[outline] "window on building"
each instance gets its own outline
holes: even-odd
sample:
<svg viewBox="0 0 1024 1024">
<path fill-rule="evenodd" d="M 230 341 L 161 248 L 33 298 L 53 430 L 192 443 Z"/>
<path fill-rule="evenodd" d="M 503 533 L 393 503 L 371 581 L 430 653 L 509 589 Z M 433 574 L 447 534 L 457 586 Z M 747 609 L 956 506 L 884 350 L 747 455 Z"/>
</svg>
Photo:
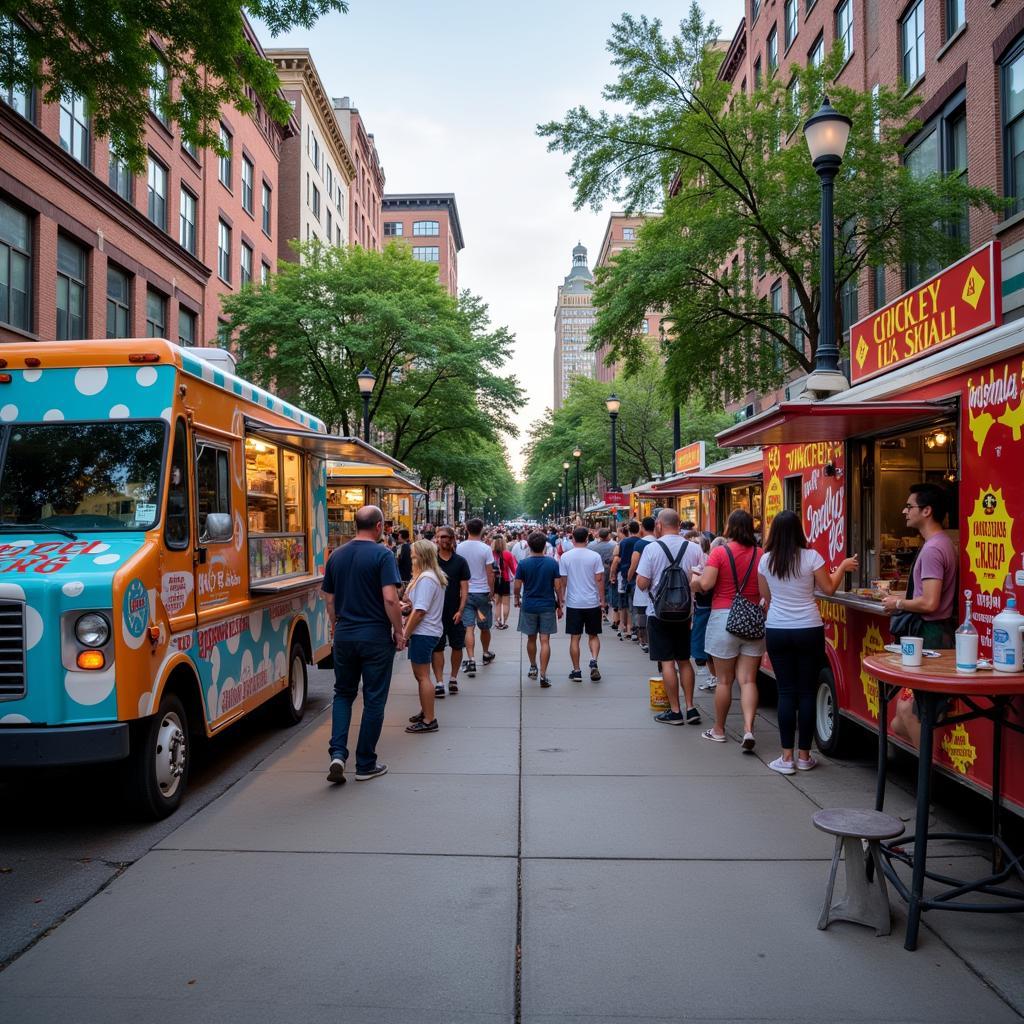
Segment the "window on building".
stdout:
<svg viewBox="0 0 1024 1024">
<path fill-rule="evenodd" d="M 340 223 L 336 228 L 336 244 L 339 248 L 342 244 L 342 231 Z"/>
<path fill-rule="evenodd" d="M 777 27 L 773 26 L 767 38 L 767 47 L 766 54 L 768 71 L 769 75 L 774 75 L 778 67 L 778 48 Z"/>
<path fill-rule="evenodd" d="M 311 146 L 312 144 L 311 158 L 318 173 L 320 173 L 320 165 L 321 153 L 319 141 L 311 131 Z"/>
<path fill-rule="evenodd" d="M 130 202 L 132 198 L 132 187 L 133 179 L 126 162 L 117 155 L 111 142 L 109 151 L 108 180 L 109 187 L 123 198 Z"/>
<path fill-rule="evenodd" d="M 751 0 L 751 24 L 755 23 L 758 19 L 761 7 L 761 0 Z"/>
<path fill-rule="evenodd" d="M 196 224 L 197 198 L 187 189 L 182 187 L 180 193 L 179 218 L 179 244 L 191 254 L 196 255 Z"/>
<path fill-rule="evenodd" d="M 401 237 L 403 234 L 404 226 L 402 222 L 384 222 L 383 229 L 383 233 L 385 237 Z"/>
<path fill-rule="evenodd" d="M 59 137 L 61 147 L 82 164 L 90 166 L 90 128 L 86 101 L 83 96 L 73 93 L 67 96 L 62 96 L 60 103 L 60 128 Z"/>
<path fill-rule="evenodd" d="M 149 109 L 158 120 L 165 125 L 169 122 L 165 108 L 170 99 L 169 95 L 166 65 L 162 59 L 158 57 L 154 60 L 151 71 L 152 77 L 148 92 L 149 98 Z"/>
<path fill-rule="evenodd" d="M 625 241 L 635 240 L 635 229 L 631 227 L 624 227 L 622 236 Z"/>
<path fill-rule="evenodd" d="M 321 199 L 320 192 L 317 186 L 313 185 L 312 188 L 312 195 L 311 208 L 314 216 L 319 223 L 321 210 Z"/>
<path fill-rule="evenodd" d="M 30 62 L 26 48 L 23 29 L 18 23 L 8 18 L 0 18 L 0 48 L 3 52 L 0 62 L 7 62 L 13 67 L 25 66 Z M 30 121 L 34 121 L 34 104 L 32 91 L 19 86 L 8 86 L 0 83 L 0 100 L 15 110 L 23 117 Z"/>
<path fill-rule="evenodd" d="M 802 351 L 806 346 L 806 337 L 804 331 L 806 324 L 806 317 L 795 287 L 790 283 L 788 288 L 790 324 L 789 329 L 789 339 L 792 346 L 796 351 Z"/>
<path fill-rule="evenodd" d="M 842 41 L 844 59 L 849 59 L 853 52 L 853 9 L 852 0 L 842 0 L 835 12 L 835 37 Z"/>
<path fill-rule="evenodd" d="M 328 207 L 325 212 L 325 221 L 326 237 L 329 244 L 333 238 L 333 220 L 330 208 Z"/>
<path fill-rule="evenodd" d="M 413 236 L 435 236 L 439 235 L 439 221 L 415 221 L 413 224 Z"/>
<path fill-rule="evenodd" d="M 270 268 L 266 262 L 261 262 L 260 281 L 261 286 L 266 286 L 269 280 Z"/>
<path fill-rule="evenodd" d="M 243 209 L 247 212 L 252 214 L 254 210 L 254 167 L 251 161 L 247 158 L 243 156 L 242 160 L 241 183 L 241 196 Z"/>
<path fill-rule="evenodd" d="M 924 0 L 918 0 L 907 11 L 900 23 L 901 76 L 904 86 L 912 85 L 925 71 L 925 43 Z"/>
<path fill-rule="evenodd" d="M 251 284 L 252 280 L 253 256 L 253 249 L 243 241 L 240 245 L 240 283 L 243 285 Z"/>
<path fill-rule="evenodd" d="M 1024 36 L 1022 36 L 1004 60 L 1001 67 L 1003 130 L 1005 195 L 1015 201 L 1011 212 L 1024 211 Z"/>
<path fill-rule="evenodd" d="M 874 305 L 874 309 L 878 309 L 886 304 L 886 268 L 882 266 L 872 268 L 872 278 Z"/>
<path fill-rule="evenodd" d="M 198 150 L 195 144 L 182 137 L 181 142 L 181 149 L 196 161 L 198 161 Z"/>
<path fill-rule="evenodd" d="M 166 317 L 167 301 L 165 296 L 152 288 L 147 288 L 146 321 L 146 337 L 166 338 Z"/>
<path fill-rule="evenodd" d="M 328 198 L 332 197 L 334 193 L 334 178 L 333 171 L 329 164 L 325 162 L 325 191 Z"/>
<path fill-rule="evenodd" d="M 785 46 L 787 51 L 792 44 L 798 33 L 798 0 L 785 0 L 784 13 L 784 34 Z"/>
<path fill-rule="evenodd" d="M 123 338 L 130 337 L 130 276 L 126 273 L 108 262 L 107 273 L 106 334 L 106 338 Z"/>
<path fill-rule="evenodd" d="M 762 81 L 762 64 L 760 56 L 755 59 L 754 66 L 754 82 L 753 86 L 755 91 L 761 87 Z"/>
<path fill-rule="evenodd" d="M 232 152 L 233 140 L 231 134 L 222 122 L 219 133 L 219 141 L 224 153 L 218 157 L 218 180 L 230 190 L 232 186 Z"/>
<path fill-rule="evenodd" d="M 30 283 L 31 279 L 31 229 L 29 216 L 17 208 L 0 199 L 0 323 L 27 331 L 31 329 Z"/>
<path fill-rule="evenodd" d="M 852 326 L 859 319 L 858 308 L 858 275 L 854 274 L 841 285 L 840 293 L 841 330 L 845 336 Z M 850 252 L 855 243 L 853 236 L 855 223 L 852 219 L 841 226 L 839 234 L 839 242 L 844 255 Z"/>
<path fill-rule="evenodd" d="M 58 237 L 57 260 L 56 304 L 57 320 L 56 336 L 58 340 L 79 339 L 86 337 L 87 332 L 85 323 L 87 306 L 86 297 L 87 256 L 85 248 L 62 235 Z"/>
<path fill-rule="evenodd" d="M 197 341 L 197 314 L 179 305 L 178 318 L 178 340 L 179 344 L 188 346 L 195 345 Z"/>
<path fill-rule="evenodd" d="M 267 184 L 263 182 L 262 189 L 262 229 L 268 237 L 271 235 L 271 205 L 272 201 L 271 194 L 271 187 Z"/>
<path fill-rule="evenodd" d="M 945 7 L 945 39 L 948 40 L 962 28 L 966 21 L 965 0 L 946 0 Z"/>
<path fill-rule="evenodd" d="M 875 142 L 879 142 L 881 134 L 881 115 L 879 103 L 879 92 L 880 86 L 876 83 L 871 90 L 872 103 L 873 137 Z"/>
<path fill-rule="evenodd" d="M 217 260 L 218 276 L 227 283 L 231 282 L 231 228 L 222 220 L 218 220 L 218 237 Z"/>
<path fill-rule="evenodd" d="M 415 260 L 426 262 L 439 262 L 439 247 L 435 246 L 416 246 L 412 248 L 412 255 Z"/>
<path fill-rule="evenodd" d="M 152 157 L 148 158 L 147 209 L 147 214 L 150 220 L 164 231 L 167 227 L 167 194 L 168 172 L 166 167 Z"/>
<path fill-rule="evenodd" d="M 824 56 L 824 43 L 823 34 L 819 34 L 812 46 L 808 54 L 808 66 L 812 68 L 817 68 L 821 66 Z"/>
<path fill-rule="evenodd" d="M 800 94 L 800 82 L 798 77 L 794 76 L 787 87 L 790 109 L 794 115 L 799 115 L 801 111 Z"/>
</svg>

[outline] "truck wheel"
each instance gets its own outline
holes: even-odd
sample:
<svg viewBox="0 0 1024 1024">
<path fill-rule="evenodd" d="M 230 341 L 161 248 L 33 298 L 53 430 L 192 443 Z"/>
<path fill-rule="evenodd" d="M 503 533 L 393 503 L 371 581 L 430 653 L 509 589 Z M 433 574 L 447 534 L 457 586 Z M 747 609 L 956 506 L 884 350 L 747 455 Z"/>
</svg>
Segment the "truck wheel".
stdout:
<svg viewBox="0 0 1024 1024">
<path fill-rule="evenodd" d="M 849 750 L 852 742 L 853 725 L 839 714 L 835 683 L 831 670 L 825 669 L 821 670 L 815 704 L 815 738 L 819 750 L 829 756 L 840 756 Z"/>
<path fill-rule="evenodd" d="M 187 787 L 191 750 L 187 715 L 180 699 L 174 693 L 165 693 L 156 714 L 140 722 L 133 740 L 133 749 L 127 766 L 131 791 L 138 810 L 146 817 L 155 820 L 165 818 L 177 809 Z"/>
<path fill-rule="evenodd" d="M 306 658 L 304 650 L 298 642 L 292 644 L 289 656 L 289 686 L 275 698 L 275 712 L 278 723 L 284 727 L 290 727 L 301 721 L 304 715 L 307 692 L 307 681 Z"/>
</svg>

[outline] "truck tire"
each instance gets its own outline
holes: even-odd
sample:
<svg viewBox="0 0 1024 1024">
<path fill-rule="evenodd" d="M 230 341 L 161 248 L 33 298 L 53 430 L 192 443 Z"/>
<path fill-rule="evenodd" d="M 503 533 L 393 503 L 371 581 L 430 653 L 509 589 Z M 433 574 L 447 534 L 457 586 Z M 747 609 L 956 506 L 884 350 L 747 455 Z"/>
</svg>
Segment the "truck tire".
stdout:
<svg viewBox="0 0 1024 1024">
<path fill-rule="evenodd" d="M 152 820 L 159 820 L 172 814 L 180 804 L 187 787 L 191 754 L 189 725 L 186 711 L 180 699 L 173 693 L 164 693 L 156 714 L 140 721 L 133 733 L 132 748 L 127 764 L 129 791 L 133 802 L 141 815 Z"/>
<path fill-rule="evenodd" d="M 838 757 L 849 751 L 852 745 L 854 725 L 839 713 L 835 681 L 830 668 L 823 668 L 820 673 L 818 687 L 815 700 L 815 739 L 819 750 L 827 756 Z"/>
<path fill-rule="evenodd" d="M 290 727 L 301 721 L 304 715 L 308 686 L 305 650 L 299 642 L 293 642 L 289 655 L 288 687 L 274 698 L 274 713 L 279 726 Z"/>
</svg>

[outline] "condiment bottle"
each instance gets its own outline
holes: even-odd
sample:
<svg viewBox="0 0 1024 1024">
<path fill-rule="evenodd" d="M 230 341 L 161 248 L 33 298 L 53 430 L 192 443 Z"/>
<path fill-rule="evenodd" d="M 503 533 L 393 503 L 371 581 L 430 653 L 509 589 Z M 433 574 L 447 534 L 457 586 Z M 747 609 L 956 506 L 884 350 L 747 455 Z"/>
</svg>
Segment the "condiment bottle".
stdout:
<svg viewBox="0 0 1024 1024">
<path fill-rule="evenodd" d="M 955 632 L 955 651 L 956 671 L 966 673 L 972 673 L 977 671 L 978 649 L 978 633 L 972 622 L 972 596 L 970 590 L 965 590 L 965 619 Z"/>
<path fill-rule="evenodd" d="M 993 669 L 1006 672 L 1020 672 L 1022 667 L 1022 639 L 1021 630 L 1024 626 L 1024 617 L 1018 612 L 1015 597 L 1010 596 L 1004 609 L 993 620 Z"/>
</svg>

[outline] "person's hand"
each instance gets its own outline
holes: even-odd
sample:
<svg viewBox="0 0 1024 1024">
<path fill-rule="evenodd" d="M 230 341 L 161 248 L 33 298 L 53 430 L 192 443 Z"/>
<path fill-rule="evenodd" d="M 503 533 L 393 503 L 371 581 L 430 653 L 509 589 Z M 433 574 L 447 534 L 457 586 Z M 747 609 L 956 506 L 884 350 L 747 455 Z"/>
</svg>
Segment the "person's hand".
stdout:
<svg viewBox="0 0 1024 1024">
<path fill-rule="evenodd" d="M 521 607 L 521 601 L 519 597 L 516 597 L 514 602 L 514 606 L 517 608 Z"/>
<path fill-rule="evenodd" d="M 396 651 L 403 651 L 407 645 L 407 640 L 404 632 L 400 633 L 396 632 L 394 635 L 394 639 Z"/>
<path fill-rule="evenodd" d="M 899 596 L 889 595 L 884 598 L 882 602 L 882 606 L 887 613 L 894 613 L 897 609 L 897 602 L 905 599 Z"/>
<path fill-rule="evenodd" d="M 459 624 L 461 621 L 462 613 L 460 609 L 453 614 L 452 619 L 453 624 Z"/>
<path fill-rule="evenodd" d="M 556 609 L 556 615 L 558 619 L 563 618 L 563 609 L 560 604 Z"/>
<path fill-rule="evenodd" d="M 858 556 L 854 555 L 845 559 L 840 565 L 840 570 L 845 573 L 854 571 L 858 568 L 859 564 Z"/>
</svg>

